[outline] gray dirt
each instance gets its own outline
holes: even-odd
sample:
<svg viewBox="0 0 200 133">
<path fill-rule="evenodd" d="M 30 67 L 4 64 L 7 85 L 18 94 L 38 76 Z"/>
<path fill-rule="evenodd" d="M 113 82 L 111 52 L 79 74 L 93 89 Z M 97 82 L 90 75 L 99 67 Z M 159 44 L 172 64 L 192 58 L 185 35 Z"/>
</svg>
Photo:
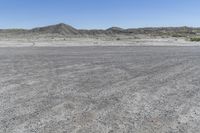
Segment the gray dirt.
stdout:
<svg viewBox="0 0 200 133">
<path fill-rule="evenodd" d="M 200 132 L 200 47 L 82 47 L 52 48 L 0 48 L 0 133 L 83 133 L 196 133 Z"/>
</svg>

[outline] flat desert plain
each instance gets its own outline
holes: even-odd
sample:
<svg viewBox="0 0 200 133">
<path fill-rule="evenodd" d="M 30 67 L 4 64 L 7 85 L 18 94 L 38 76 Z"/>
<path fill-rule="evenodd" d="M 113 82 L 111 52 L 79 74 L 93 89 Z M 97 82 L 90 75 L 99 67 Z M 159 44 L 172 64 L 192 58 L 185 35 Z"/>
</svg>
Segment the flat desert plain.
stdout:
<svg viewBox="0 0 200 133">
<path fill-rule="evenodd" d="M 116 47 L 100 47 L 42 47 L 10 48 L 0 48 L 0 133 L 196 133 L 200 132 L 200 47 Z"/>
</svg>

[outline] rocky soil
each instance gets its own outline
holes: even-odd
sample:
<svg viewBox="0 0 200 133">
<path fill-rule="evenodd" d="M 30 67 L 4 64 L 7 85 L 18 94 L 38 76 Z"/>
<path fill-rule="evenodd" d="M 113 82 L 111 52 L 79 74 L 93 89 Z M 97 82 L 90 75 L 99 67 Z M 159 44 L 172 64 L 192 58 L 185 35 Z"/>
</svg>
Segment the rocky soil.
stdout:
<svg viewBox="0 0 200 133">
<path fill-rule="evenodd" d="M 41 48 L 30 48 L 0 48 L 0 133 L 123 133 L 196 133 L 200 132 L 200 54 L 200 47 L 81 47 L 55 48 L 51 47 Z"/>
</svg>

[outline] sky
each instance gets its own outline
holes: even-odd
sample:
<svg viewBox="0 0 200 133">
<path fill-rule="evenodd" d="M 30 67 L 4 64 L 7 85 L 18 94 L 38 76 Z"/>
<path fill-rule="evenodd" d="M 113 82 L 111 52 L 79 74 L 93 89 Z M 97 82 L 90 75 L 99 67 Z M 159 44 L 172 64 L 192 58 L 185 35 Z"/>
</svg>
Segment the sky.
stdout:
<svg viewBox="0 0 200 133">
<path fill-rule="evenodd" d="M 0 29 L 13 28 L 26 28 L 28 29 L 40 26 L 50 25 L 60 23 L 65 23 L 73 26 L 80 29 L 105 29 L 114 26 L 125 28 L 152 27 L 183 26 L 200 27 L 200 0 L 0 0 Z"/>
</svg>

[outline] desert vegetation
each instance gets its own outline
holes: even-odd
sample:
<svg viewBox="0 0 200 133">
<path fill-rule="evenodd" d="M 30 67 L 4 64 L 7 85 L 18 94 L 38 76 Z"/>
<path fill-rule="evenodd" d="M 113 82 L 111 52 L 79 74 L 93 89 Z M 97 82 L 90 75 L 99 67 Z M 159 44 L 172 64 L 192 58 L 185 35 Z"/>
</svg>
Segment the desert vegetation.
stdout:
<svg viewBox="0 0 200 133">
<path fill-rule="evenodd" d="M 191 40 L 189 41 L 196 42 L 200 42 L 200 37 L 193 37 L 189 39 Z"/>
</svg>

